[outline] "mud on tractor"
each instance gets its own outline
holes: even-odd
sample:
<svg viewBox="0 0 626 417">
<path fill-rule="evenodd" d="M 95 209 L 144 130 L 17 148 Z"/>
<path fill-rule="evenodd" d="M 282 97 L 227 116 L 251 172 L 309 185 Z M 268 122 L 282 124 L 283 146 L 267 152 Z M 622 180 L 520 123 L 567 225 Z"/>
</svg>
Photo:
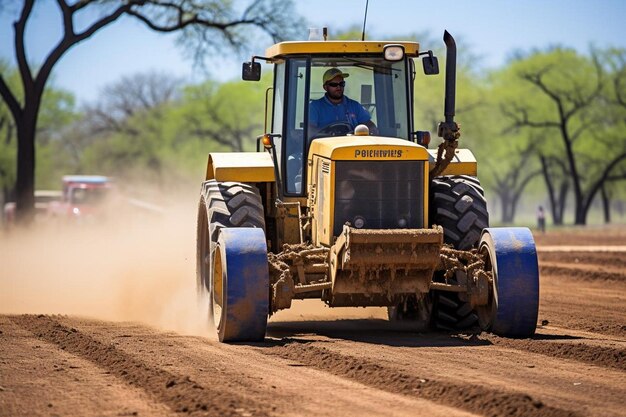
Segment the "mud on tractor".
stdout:
<svg viewBox="0 0 626 417">
<path fill-rule="evenodd" d="M 539 298 L 539 278 L 535 244 L 529 228 L 490 228 L 486 201 L 477 174 L 477 163 L 470 149 L 458 149 L 459 128 L 455 121 L 456 44 L 446 31 L 445 118 L 437 129 L 442 141 L 437 149 L 428 149 L 430 133 L 415 129 L 413 115 L 414 82 L 419 69 L 426 75 L 439 73 L 438 61 L 431 51 L 422 52 L 416 42 L 337 41 L 327 40 L 277 43 L 242 66 L 244 80 L 259 81 L 262 60 L 274 66 L 273 86 L 266 95 L 266 133 L 257 138 L 257 152 L 210 153 L 199 202 L 197 226 L 197 289 L 208 296 L 209 318 L 213 321 L 220 341 L 255 341 L 264 339 L 269 315 L 290 307 L 293 299 L 322 299 L 329 307 L 356 306 L 387 306 L 390 320 L 403 320 L 454 331 L 470 329 L 489 331 L 508 337 L 528 337 L 535 333 Z M 331 67 L 351 76 L 345 86 L 346 96 L 356 97 L 371 116 L 376 128 L 375 134 L 364 125 L 353 127 L 341 121 L 315 130 L 309 126 L 309 109 L 312 101 L 323 97 L 322 76 Z"/>
</svg>

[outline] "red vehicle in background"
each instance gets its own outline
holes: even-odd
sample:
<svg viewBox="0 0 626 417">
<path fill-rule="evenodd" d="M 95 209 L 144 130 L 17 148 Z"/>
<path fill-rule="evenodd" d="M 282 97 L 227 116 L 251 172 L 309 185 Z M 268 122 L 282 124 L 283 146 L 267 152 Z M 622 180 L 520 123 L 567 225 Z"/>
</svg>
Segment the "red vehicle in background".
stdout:
<svg viewBox="0 0 626 417">
<path fill-rule="evenodd" d="M 93 175 L 65 175 L 62 180 L 63 184 L 62 197 L 61 201 L 50 203 L 48 207 L 50 215 L 58 219 L 85 219 L 93 217 L 101 217 L 106 209 L 107 204 L 112 196 L 114 188 L 113 182 L 111 178 L 105 176 Z"/>
</svg>

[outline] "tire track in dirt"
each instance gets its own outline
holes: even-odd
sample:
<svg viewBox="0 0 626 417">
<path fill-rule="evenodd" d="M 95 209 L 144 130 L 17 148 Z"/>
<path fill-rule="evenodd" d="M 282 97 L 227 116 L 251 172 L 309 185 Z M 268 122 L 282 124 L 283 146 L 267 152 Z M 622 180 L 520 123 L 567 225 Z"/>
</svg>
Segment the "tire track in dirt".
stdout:
<svg viewBox="0 0 626 417">
<path fill-rule="evenodd" d="M 594 271 L 596 266 L 607 267 L 611 267 L 620 270 L 626 274 L 626 253 L 586 252 L 575 251 L 567 252 L 542 252 L 538 251 L 539 262 L 558 262 L 577 265 L 584 265 Z"/>
<path fill-rule="evenodd" d="M 72 327 L 67 327 L 55 320 L 53 316 L 41 315 L 24 315 L 20 316 L 10 316 L 11 321 L 32 333 L 41 340 L 58 345 L 61 349 L 90 361 L 131 385 L 141 388 L 156 399 L 178 413 L 197 415 L 240 416 L 244 415 L 267 416 L 268 405 L 261 401 L 250 399 L 229 390 L 219 390 L 221 384 L 217 383 L 211 386 L 203 386 L 185 376 L 177 375 L 161 369 L 153 367 L 117 349 L 112 345 L 107 345 L 95 340 Z"/>
<path fill-rule="evenodd" d="M 539 252 L 538 256 L 541 277 L 554 275 L 588 281 L 605 281 L 613 285 L 626 285 L 626 253 L 577 252 L 574 251 L 570 252 Z"/>
<path fill-rule="evenodd" d="M 572 342 L 579 337 L 536 334 L 532 339 L 508 339 L 493 335 L 486 337 L 495 345 L 510 348 L 526 352 L 534 353 L 556 358 L 572 360 L 593 365 L 626 371 L 626 349 L 601 346 L 590 345 L 583 342 Z M 571 343 L 557 342 L 554 340 L 563 339 L 572 339 Z M 621 343 L 626 345 L 626 341 Z"/>
<path fill-rule="evenodd" d="M 378 389 L 410 396 L 414 396 L 486 416 L 537 416 L 548 417 L 575 416 L 580 415 L 572 411 L 548 406 L 528 395 L 500 390 L 496 390 L 483 386 L 472 384 L 460 385 L 456 383 L 423 378 L 399 371 L 368 360 L 330 351 L 323 347 L 314 346 L 306 342 L 286 339 L 286 342 L 262 351 L 264 354 L 275 355 L 285 359 L 295 361 L 300 364 L 354 380 L 365 385 Z"/>
<path fill-rule="evenodd" d="M 556 275 L 588 281 L 606 281 L 611 283 L 626 284 L 626 272 L 610 270 L 598 266 L 580 265 L 572 265 L 556 262 L 544 262 L 539 263 L 540 269 L 540 276 L 552 276 Z"/>
<path fill-rule="evenodd" d="M 554 274 L 541 276 L 539 319 L 540 323 L 548 322 L 557 327 L 615 336 L 623 340 L 626 339 L 626 318 L 624 306 L 626 302 L 626 283 L 621 282 L 586 279 L 573 279 L 569 274 Z"/>
<path fill-rule="evenodd" d="M 562 245 L 543 245 L 537 246 L 537 251 L 540 253 L 602 253 L 621 255 L 620 254 L 626 253 L 626 246 L 622 245 Z"/>
</svg>

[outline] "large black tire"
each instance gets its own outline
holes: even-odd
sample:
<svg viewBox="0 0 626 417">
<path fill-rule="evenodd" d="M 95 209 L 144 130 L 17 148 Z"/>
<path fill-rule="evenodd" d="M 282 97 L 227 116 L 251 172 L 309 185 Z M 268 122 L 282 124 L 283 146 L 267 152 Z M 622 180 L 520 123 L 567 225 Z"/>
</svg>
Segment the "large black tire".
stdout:
<svg viewBox="0 0 626 417">
<path fill-rule="evenodd" d="M 201 194 L 198 208 L 197 225 L 197 275 L 197 288 L 200 295 L 204 294 L 210 290 L 210 267 L 211 257 L 217 241 L 220 229 L 226 227 L 253 227 L 260 228 L 265 231 L 264 210 L 259 191 L 255 186 L 236 182 L 225 182 L 221 183 L 214 180 L 207 180 L 202 185 Z"/>
<path fill-rule="evenodd" d="M 449 331 L 468 330 L 474 330 L 480 332 L 479 321 L 479 316 L 468 301 L 464 294 L 442 291 L 432 291 L 434 301 L 432 319 L 432 326 L 437 329 Z M 449 279 L 447 282 L 451 284 L 457 284 L 461 280 Z"/>
<path fill-rule="evenodd" d="M 451 245 L 456 249 L 465 250 L 477 247 L 483 229 L 489 227 L 489 219 L 484 192 L 477 177 L 465 176 L 443 176 L 432 179 L 430 190 L 430 225 L 441 225 L 444 230 L 444 242 Z M 431 311 L 430 326 L 434 328 L 449 330 L 463 330 L 475 327 L 478 321 L 478 317 L 466 298 L 463 294 L 439 291 L 433 291 L 422 303 L 428 303 L 418 308 L 415 297 L 407 299 L 403 304 L 387 308 L 390 320 L 409 320 L 416 321 L 418 317 L 425 317 L 424 311 Z M 464 276 L 460 275 L 447 281 L 452 284 L 462 283 Z M 442 279 L 436 276 L 435 280 Z"/>
<path fill-rule="evenodd" d="M 483 229 L 489 227 L 489 217 L 484 192 L 477 178 L 468 176 L 443 176 L 434 178 L 431 183 L 430 208 L 430 223 L 442 226 L 444 230 L 444 242 L 450 244 L 456 249 L 467 250 L 477 246 Z"/>
<path fill-rule="evenodd" d="M 483 230 L 489 226 L 489 218 L 484 191 L 476 177 L 466 176 L 444 176 L 434 178 L 431 183 L 431 196 L 430 220 L 432 225 L 436 224 L 442 226 L 444 230 L 444 242 L 460 250 L 468 250 L 477 247 Z M 459 330 L 478 329 L 478 316 L 469 303 L 466 294 L 440 291 L 433 291 L 433 297 L 434 303 L 433 308 L 432 323 L 435 328 L 447 330 Z M 447 281 L 452 284 L 464 284 L 465 275 L 458 272 L 456 277 Z"/>
</svg>

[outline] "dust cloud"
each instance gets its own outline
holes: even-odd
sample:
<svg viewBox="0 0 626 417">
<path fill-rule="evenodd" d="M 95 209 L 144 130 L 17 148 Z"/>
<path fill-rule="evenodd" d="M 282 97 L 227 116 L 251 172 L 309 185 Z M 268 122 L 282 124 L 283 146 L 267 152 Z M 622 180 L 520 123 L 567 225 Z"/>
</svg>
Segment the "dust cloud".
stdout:
<svg viewBox="0 0 626 417">
<path fill-rule="evenodd" d="M 207 320 L 206 304 L 199 301 L 196 294 L 195 261 L 195 227 L 198 196 L 197 192 L 185 192 L 182 196 L 170 199 L 167 206 L 150 203 L 143 205 L 123 203 L 109 212 L 106 218 L 93 221 L 88 224 L 51 222 L 44 219 L 28 230 L 15 229 L 9 232 L 0 232 L 0 314 L 68 314 L 113 321 L 136 321 L 186 334 L 207 336 L 211 334 Z"/>
<path fill-rule="evenodd" d="M 69 222 L 54 222 L 44 219 L 28 230 L 0 231 L 0 314 L 67 314 L 105 320 L 142 322 L 159 328 L 180 333 L 214 338 L 214 332 L 208 321 L 208 301 L 197 298 L 196 289 L 195 263 L 196 249 L 196 221 L 199 188 L 191 190 L 179 190 L 178 194 L 160 193 L 168 196 L 167 201 L 153 201 L 150 197 L 128 198 L 114 207 L 105 218 L 85 223 Z M 321 300 L 294 300 L 290 309 L 281 311 L 271 317 L 270 322 L 331 321 L 349 319 L 386 319 L 386 308 L 328 308 Z"/>
</svg>

